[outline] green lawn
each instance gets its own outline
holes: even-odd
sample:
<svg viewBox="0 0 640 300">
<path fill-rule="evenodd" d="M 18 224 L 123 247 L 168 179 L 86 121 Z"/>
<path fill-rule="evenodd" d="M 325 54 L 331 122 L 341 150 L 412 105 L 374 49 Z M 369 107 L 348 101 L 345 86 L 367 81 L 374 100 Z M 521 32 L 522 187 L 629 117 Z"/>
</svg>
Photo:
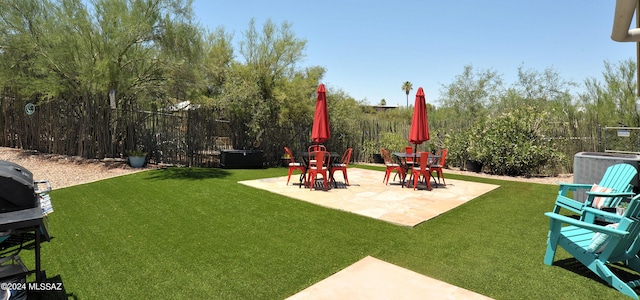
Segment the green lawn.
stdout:
<svg viewBox="0 0 640 300">
<path fill-rule="evenodd" d="M 286 169 L 238 170 L 174 168 L 140 173 L 53 191 L 51 195 L 55 211 L 50 217 L 50 232 L 55 238 L 42 246 L 42 264 L 49 277 L 60 276 L 68 293 L 79 299 L 283 299 L 319 281 L 369 255 L 455 285 L 498 299 L 603 299 L 622 298 L 621 294 L 573 266 L 575 261 L 567 258 L 567 253 L 559 249 L 558 264 L 550 267 L 543 264 L 548 224 L 542 213 L 552 210 L 557 186 L 495 180 L 452 175 L 447 178 L 500 184 L 499 188 L 414 228 L 407 228 L 344 212 L 328 209 L 238 184 L 242 180 L 286 175 Z M 31 264 L 28 253 L 22 253 L 24 260 Z"/>
</svg>

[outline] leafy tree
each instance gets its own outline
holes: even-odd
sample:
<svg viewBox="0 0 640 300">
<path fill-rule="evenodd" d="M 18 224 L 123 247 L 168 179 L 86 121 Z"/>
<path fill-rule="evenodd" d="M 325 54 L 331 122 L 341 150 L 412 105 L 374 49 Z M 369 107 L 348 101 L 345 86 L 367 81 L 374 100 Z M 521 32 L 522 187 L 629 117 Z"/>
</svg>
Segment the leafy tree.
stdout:
<svg viewBox="0 0 640 300">
<path fill-rule="evenodd" d="M 254 18 L 250 20 L 248 29 L 244 34 L 244 39 L 240 43 L 239 53 L 243 56 L 245 64 L 251 67 L 257 78 L 261 91 L 261 99 L 271 99 L 273 90 L 277 85 L 279 79 L 292 76 L 296 71 L 296 65 L 301 59 L 305 57 L 306 40 L 297 38 L 292 30 L 292 24 L 284 22 L 278 27 L 274 22 L 269 19 L 264 23 L 261 33 L 257 31 Z"/>
<path fill-rule="evenodd" d="M 266 119 L 265 113 L 269 114 L 265 101 L 260 101 L 261 91 L 254 74 L 250 67 L 238 63 L 234 63 L 228 72 L 223 87 L 224 93 L 215 104 L 221 111 L 225 112 L 226 118 L 230 121 L 231 127 L 235 129 L 230 133 L 234 148 L 239 149 L 246 149 L 252 147 L 255 138 L 261 129 L 260 125 Z M 248 138 L 251 132 L 254 139 Z"/>
<path fill-rule="evenodd" d="M 136 95 L 136 105 L 162 107 L 174 102 L 186 100 L 191 88 L 196 88 L 202 75 L 200 67 L 203 63 L 204 51 L 204 43 L 201 29 L 190 22 L 192 15 L 190 1 L 174 0 L 137 1 L 133 0 L 94 0 L 93 4 L 99 28 L 97 35 L 99 39 L 96 43 L 100 50 L 100 60 L 97 64 L 100 73 L 106 75 L 106 88 L 115 90 L 126 97 L 130 95 Z"/>
<path fill-rule="evenodd" d="M 315 107 L 316 98 L 316 92 L 318 87 L 318 83 L 323 76 L 325 72 L 324 68 L 320 67 L 310 67 L 296 73 L 292 78 L 283 81 L 279 87 L 275 90 L 275 97 L 279 103 L 280 107 L 278 125 L 282 127 L 293 128 L 305 126 L 311 124 Z M 331 97 L 331 92 L 328 92 L 327 97 Z"/>
<path fill-rule="evenodd" d="M 501 92 L 502 84 L 502 78 L 496 71 L 488 70 L 474 72 L 472 65 L 466 65 L 462 74 L 456 76 L 454 82 L 447 85 L 443 85 L 443 92 L 440 100 L 444 108 L 450 108 L 457 117 L 456 119 L 472 123 L 486 116 L 488 112 L 487 110 L 490 104 L 495 102 Z M 465 127 L 461 124 L 460 128 Z"/>
<path fill-rule="evenodd" d="M 442 104 L 436 109 L 429 110 L 430 116 L 429 120 L 431 124 L 437 124 L 436 134 L 439 138 L 435 140 L 439 147 L 443 147 L 449 149 L 448 158 L 451 165 L 464 168 L 467 159 L 475 159 L 469 154 L 470 140 L 470 130 L 476 122 L 480 121 L 490 114 L 490 107 L 499 97 L 502 90 L 502 79 L 494 70 L 474 71 L 472 65 L 465 65 L 462 74 L 456 76 L 453 82 L 442 86 L 441 97 L 438 101 Z"/>
<path fill-rule="evenodd" d="M 256 29 L 255 20 L 253 18 L 244 34 L 244 38 L 239 45 L 239 51 L 245 62 L 239 62 L 232 67 L 231 80 L 225 83 L 225 91 L 221 99 L 226 107 L 232 107 L 230 118 L 235 130 L 234 146 L 238 148 L 245 148 L 255 140 L 258 135 L 264 132 L 267 138 L 275 135 L 270 130 L 279 120 L 281 105 L 274 97 L 280 87 L 300 73 L 296 68 L 296 64 L 305 56 L 306 41 L 295 37 L 290 24 L 285 22 L 278 26 L 270 20 L 266 21 L 260 32 Z M 313 90 L 308 90 L 308 98 Z"/>
<path fill-rule="evenodd" d="M 581 136 L 578 124 L 579 118 L 574 99 L 570 91 L 575 87 L 576 83 L 562 79 L 558 72 L 548 67 L 542 72 L 532 69 L 524 69 L 521 65 L 518 69 L 518 80 L 508 89 L 498 97 L 498 102 L 493 104 L 492 114 L 504 113 L 533 106 L 536 110 L 546 112 L 545 121 L 549 126 L 545 127 L 544 133 L 547 137 L 556 139 L 558 150 L 566 151 L 572 156 L 570 145 L 572 140 L 563 138 L 567 136 Z M 568 169 L 572 168 L 573 160 L 565 160 L 562 164 Z"/>
<path fill-rule="evenodd" d="M 170 0 L 139 1 L 133 0 L 96 0 L 88 2 L 79 0 L 42 1 L 28 0 L 24 1 L 8 0 L 0 3 L 0 39 L 3 43 L 0 61 L 10 65 L 20 61 L 22 66 L 3 68 L 0 72 L 2 78 L 16 78 L 20 81 L 5 81 L 1 83 L 5 88 L 18 89 L 20 98 L 35 98 L 39 102 L 53 101 L 68 104 L 68 110 L 59 112 L 71 125 L 56 135 L 55 141 L 76 141 L 76 149 L 67 153 L 89 157 L 102 156 L 122 146 L 131 148 L 135 147 L 135 120 L 130 112 L 137 109 L 163 107 L 169 103 L 190 98 L 194 89 L 202 78 L 199 67 L 202 62 L 202 42 L 200 29 L 191 23 L 190 1 Z M 106 104 L 110 90 L 116 90 L 117 107 L 124 113 L 117 115 Z"/>
<path fill-rule="evenodd" d="M 532 106 L 542 110 L 556 110 L 554 103 L 559 101 L 566 104 L 571 98 L 570 89 L 576 86 L 576 83 L 563 80 L 560 76 L 558 72 L 550 68 L 545 69 L 543 73 L 533 69 L 525 69 L 522 65 L 518 69 L 518 79 L 511 87 L 504 92 L 500 93 L 498 97 L 494 98 L 493 106 L 495 111 L 500 112 L 504 112 L 521 107 Z"/>
<path fill-rule="evenodd" d="M 203 97 L 199 99 L 199 102 L 206 102 L 213 98 L 220 97 L 224 92 L 223 86 L 231 67 L 234 57 L 234 51 L 232 43 L 233 36 L 225 31 L 223 27 L 219 27 L 213 32 L 208 34 L 207 39 L 207 45 L 204 47 L 209 50 L 205 58 L 203 71 L 205 80 L 203 90 L 204 90 Z"/>
<path fill-rule="evenodd" d="M 291 78 L 282 82 L 274 92 L 274 97 L 279 104 L 279 114 L 277 118 L 277 126 L 271 126 L 269 133 L 273 132 L 272 138 L 275 145 L 287 145 L 296 150 L 303 148 L 309 143 L 310 135 L 310 130 L 313 120 L 316 98 L 316 93 L 320 80 L 325 73 L 325 69 L 321 67 L 309 67 L 298 72 Z M 328 107 L 331 109 L 333 102 L 333 93 L 331 88 L 327 88 Z M 332 129 L 337 125 L 330 121 Z"/>
<path fill-rule="evenodd" d="M 349 147 L 355 147 L 359 141 L 362 132 L 358 122 L 364 118 L 364 114 L 360 107 L 366 103 L 357 101 L 341 89 L 331 87 L 327 91 L 327 100 L 331 131 L 331 138 L 328 142 L 327 146 L 331 149 L 345 149 Z"/>
<path fill-rule="evenodd" d="M 618 126 L 621 124 L 626 126 L 635 127 L 640 126 L 640 115 L 636 106 L 636 89 L 637 85 L 636 80 L 636 63 L 631 58 L 616 64 L 605 61 L 605 70 L 603 71 L 604 83 L 595 78 L 587 78 L 585 81 L 586 92 L 580 94 L 580 102 L 587 118 L 600 125 L 605 126 Z"/>
</svg>

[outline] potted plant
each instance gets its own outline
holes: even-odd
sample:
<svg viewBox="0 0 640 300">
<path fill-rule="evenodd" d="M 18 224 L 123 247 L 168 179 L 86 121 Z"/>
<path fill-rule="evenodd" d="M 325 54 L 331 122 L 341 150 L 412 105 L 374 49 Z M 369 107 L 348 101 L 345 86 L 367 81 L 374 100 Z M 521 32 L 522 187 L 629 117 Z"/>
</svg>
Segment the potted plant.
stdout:
<svg viewBox="0 0 640 300">
<path fill-rule="evenodd" d="M 481 172 L 484 165 L 484 163 L 482 160 L 478 159 L 479 153 L 478 155 L 478 150 L 473 140 L 469 143 L 469 147 L 467 151 L 467 157 L 465 161 L 465 166 L 466 170 L 478 173 Z"/>
<path fill-rule="evenodd" d="M 621 216 L 624 215 L 625 212 L 628 207 L 629 203 L 630 202 L 626 202 L 622 201 L 624 202 L 620 202 L 616 208 L 616 214 Z"/>
<path fill-rule="evenodd" d="M 363 156 L 362 160 L 366 162 L 383 163 L 385 162 L 380 154 L 380 150 L 379 146 L 375 141 L 371 140 L 366 140 L 363 144 L 362 148 L 361 153 Z"/>
<path fill-rule="evenodd" d="M 144 151 L 139 149 L 137 149 L 128 152 L 128 161 L 131 167 L 135 168 L 139 168 L 143 167 L 146 161 L 147 152 Z"/>
<path fill-rule="evenodd" d="M 480 129 L 473 128 L 468 132 L 463 133 L 463 137 L 467 138 L 466 139 L 465 144 L 466 149 L 463 150 L 464 154 L 464 166 L 467 171 L 475 172 L 478 173 L 482 172 L 482 167 L 484 166 L 484 162 L 481 158 L 483 153 L 477 141 L 478 141 L 480 134 L 476 132 Z"/>
</svg>

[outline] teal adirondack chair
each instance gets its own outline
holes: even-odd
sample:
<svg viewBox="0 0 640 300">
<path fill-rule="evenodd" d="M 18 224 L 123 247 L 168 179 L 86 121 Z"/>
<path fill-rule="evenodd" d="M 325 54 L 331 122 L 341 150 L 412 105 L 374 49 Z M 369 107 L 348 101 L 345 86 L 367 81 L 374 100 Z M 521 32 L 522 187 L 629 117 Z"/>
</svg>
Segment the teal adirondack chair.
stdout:
<svg viewBox="0 0 640 300">
<path fill-rule="evenodd" d="M 618 224 L 617 229 L 576 219 L 551 212 L 544 214 L 551 219 L 544 264 L 552 265 L 558 244 L 571 255 L 610 285 L 622 293 L 635 299 L 639 299 L 638 295 L 632 288 L 640 286 L 640 279 L 626 282 L 621 279 L 608 268 L 610 264 L 621 264 L 635 271 L 640 273 L 640 259 L 637 254 L 640 249 L 640 240 L 637 238 L 640 232 L 640 195 L 636 195 L 631 201 L 623 216 L 588 207 L 582 213 L 595 215 L 589 219 L 600 218 L 615 220 Z M 601 245 L 601 252 L 593 250 L 594 246 L 592 240 L 597 233 L 603 233 L 608 235 L 608 242 Z M 566 223 L 570 226 L 562 226 Z"/>
<path fill-rule="evenodd" d="M 623 163 L 614 165 L 608 167 L 598 185 L 602 187 L 610 188 L 612 192 L 593 192 L 589 191 L 593 186 L 593 184 L 572 183 L 560 183 L 558 195 L 555 202 L 554 213 L 560 213 L 561 208 L 572 211 L 581 215 L 585 207 L 591 207 L 593 202 L 596 197 L 606 197 L 605 206 L 610 207 L 615 207 L 625 197 L 630 197 L 634 195 L 632 192 L 633 187 L 630 183 L 637 174 L 637 170 L 630 164 Z M 587 190 L 587 197 L 583 203 L 567 196 L 569 191 L 576 191 L 579 189 Z"/>
</svg>

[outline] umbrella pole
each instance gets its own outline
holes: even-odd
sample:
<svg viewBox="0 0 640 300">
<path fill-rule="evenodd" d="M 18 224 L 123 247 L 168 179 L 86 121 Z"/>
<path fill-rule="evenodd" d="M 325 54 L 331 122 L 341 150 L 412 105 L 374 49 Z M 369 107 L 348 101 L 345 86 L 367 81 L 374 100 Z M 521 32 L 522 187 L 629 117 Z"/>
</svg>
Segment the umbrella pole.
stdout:
<svg viewBox="0 0 640 300">
<path fill-rule="evenodd" d="M 414 144 L 413 158 L 411 168 L 412 171 L 414 167 L 415 167 L 417 159 L 417 144 Z M 413 170 L 411 175 L 409 180 L 413 179 Z"/>
</svg>

